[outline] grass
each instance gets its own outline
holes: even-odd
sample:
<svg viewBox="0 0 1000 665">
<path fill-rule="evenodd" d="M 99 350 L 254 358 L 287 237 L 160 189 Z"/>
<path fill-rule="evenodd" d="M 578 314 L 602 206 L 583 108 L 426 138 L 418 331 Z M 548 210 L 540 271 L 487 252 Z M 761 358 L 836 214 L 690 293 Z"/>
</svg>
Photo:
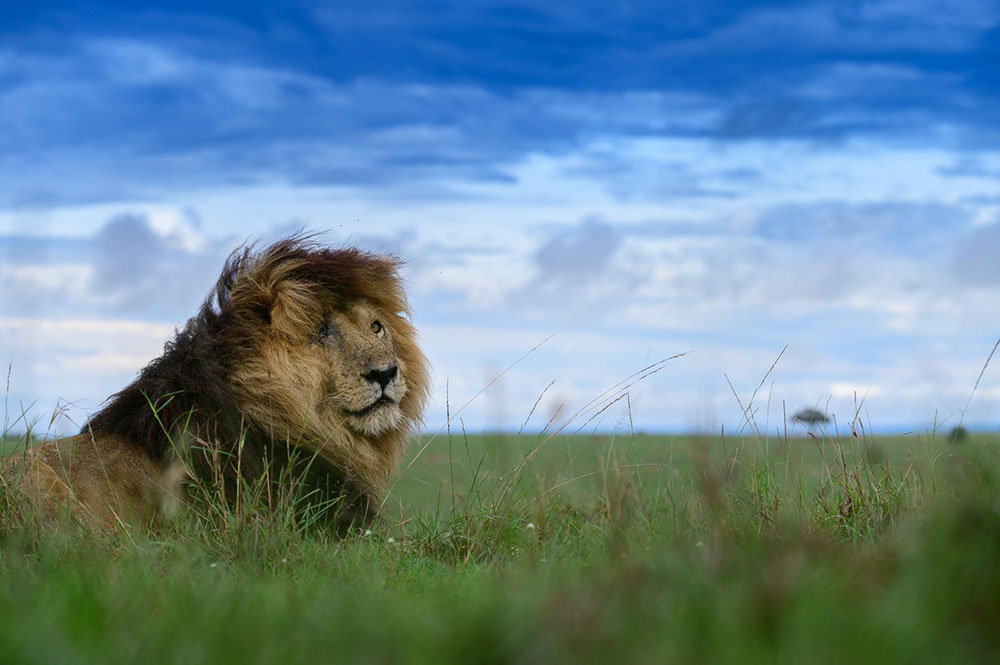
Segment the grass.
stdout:
<svg viewBox="0 0 1000 665">
<path fill-rule="evenodd" d="M 456 430 L 411 446 L 411 465 L 394 486 L 373 533 L 340 539 L 303 519 L 285 504 L 260 506 L 261 493 L 247 490 L 243 506 L 221 506 L 208 491 L 176 520 L 152 529 L 110 534 L 42 533 L 10 504 L 0 517 L 0 663 L 494 662 L 675 662 L 710 663 L 977 662 L 1000 658 L 1000 436 L 972 433 L 960 444 L 941 436 L 875 437 L 860 431 L 811 437 L 671 437 L 644 435 L 468 436 Z"/>
</svg>

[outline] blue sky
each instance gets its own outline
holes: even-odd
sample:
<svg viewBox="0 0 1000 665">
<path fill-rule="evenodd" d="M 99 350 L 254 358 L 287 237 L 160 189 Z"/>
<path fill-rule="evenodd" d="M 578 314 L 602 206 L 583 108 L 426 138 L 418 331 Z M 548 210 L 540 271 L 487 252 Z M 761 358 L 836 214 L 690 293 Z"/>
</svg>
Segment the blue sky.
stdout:
<svg viewBox="0 0 1000 665">
<path fill-rule="evenodd" d="M 563 404 L 566 414 L 652 361 L 690 351 L 630 390 L 633 421 L 646 430 L 738 430 L 744 405 L 782 349 L 788 347 L 756 398 L 758 427 L 774 431 L 786 411 L 819 404 L 847 423 L 857 411 L 878 430 L 954 424 L 1000 331 L 1000 4 L 992 1 L 885 0 L 880 2 L 436 3 L 373 2 L 355 6 L 314 3 L 127 3 L 6 3 L 0 31 L 0 357 L 11 369 L 8 416 L 28 405 L 46 424 L 58 399 L 73 404 L 52 428 L 67 432 L 150 359 L 206 293 L 228 250 L 245 239 L 272 239 L 301 228 L 324 231 L 329 240 L 400 254 L 436 381 L 426 427 L 443 424 L 446 401 L 462 404 L 541 340 L 552 337 L 462 412 L 469 429 L 518 428 L 550 381 L 532 423 L 536 428 Z M 1000 370 L 989 368 L 965 419 L 995 429 L 1000 408 Z M 600 419 L 605 430 L 628 422 L 620 402 Z"/>
</svg>

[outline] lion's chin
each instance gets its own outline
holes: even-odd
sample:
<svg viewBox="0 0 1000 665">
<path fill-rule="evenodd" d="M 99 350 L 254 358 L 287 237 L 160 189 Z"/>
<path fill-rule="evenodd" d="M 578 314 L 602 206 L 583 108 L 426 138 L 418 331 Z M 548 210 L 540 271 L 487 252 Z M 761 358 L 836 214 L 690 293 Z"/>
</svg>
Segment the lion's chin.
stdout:
<svg viewBox="0 0 1000 665">
<path fill-rule="evenodd" d="M 404 419 L 402 411 L 397 403 L 385 403 L 362 415 L 349 414 L 346 420 L 349 427 L 359 433 L 369 436 L 379 436 L 398 428 Z"/>
</svg>

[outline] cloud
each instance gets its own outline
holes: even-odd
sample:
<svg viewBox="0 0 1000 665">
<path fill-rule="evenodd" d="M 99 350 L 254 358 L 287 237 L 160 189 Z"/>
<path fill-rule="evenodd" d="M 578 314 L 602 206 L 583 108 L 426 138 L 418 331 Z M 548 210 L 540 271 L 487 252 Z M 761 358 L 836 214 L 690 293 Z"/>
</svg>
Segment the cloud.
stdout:
<svg viewBox="0 0 1000 665">
<path fill-rule="evenodd" d="M 969 49 L 1000 20 L 1000 11 L 989 0 L 972 0 L 953 4 L 940 0 L 920 0 L 916 2 L 885 0 L 880 2 L 856 3 L 817 2 L 795 6 L 768 6 L 752 8 L 710 31 L 708 35 L 680 42 L 677 50 L 708 52 L 730 49 L 748 55 L 770 52 L 839 53 L 947 52 Z"/>
<path fill-rule="evenodd" d="M 763 211 L 756 219 L 753 232 L 763 239 L 793 243 L 804 243 L 819 247 L 825 246 L 834 250 L 865 251 L 896 254 L 913 252 L 940 253 L 955 237 L 969 226 L 970 216 L 966 209 L 952 204 L 896 201 L 856 204 L 833 201 L 814 201 L 809 203 L 778 205 Z"/>
<path fill-rule="evenodd" d="M 552 230 L 531 253 L 531 272 L 526 282 L 510 284 L 506 301 L 532 320 L 545 320 L 556 326 L 577 325 L 584 319 L 597 326 L 626 324 L 642 330 L 717 335 L 719 330 L 738 330 L 747 339 L 810 335 L 829 341 L 861 335 L 864 339 L 959 331 L 963 323 L 976 328 L 984 294 L 957 287 L 949 272 L 953 248 L 970 226 L 969 214 L 959 206 L 891 201 L 853 205 L 819 200 L 814 204 L 765 206 L 744 216 L 744 221 L 708 220 L 698 226 L 662 222 L 633 223 L 594 218 Z M 993 244 L 978 236 L 965 244 L 983 247 L 980 264 L 970 258 L 968 265 L 990 271 Z M 867 327 L 863 335 L 856 328 L 862 320 Z"/>
<path fill-rule="evenodd" d="M 1000 284 L 1000 221 L 977 229 L 962 238 L 954 249 L 951 259 L 951 270 L 960 284 L 978 287 L 995 287 Z"/>
<path fill-rule="evenodd" d="M 109 295 L 119 296 L 135 289 L 141 284 L 153 281 L 158 277 L 156 267 L 166 253 L 170 251 L 163 239 L 153 231 L 146 217 L 133 214 L 122 214 L 107 221 L 94 240 L 97 253 L 95 263 L 96 269 L 94 287 Z"/>
<path fill-rule="evenodd" d="M 512 302 L 527 301 L 546 309 L 554 307 L 563 311 L 580 311 L 601 298 L 601 294 L 610 286 L 608 280 L 614 257 L 625 237 L 609 223 L 590 217 L 571 227 L 555 229 L 535 250 L 531 259 L 535 274 L 525 285 L 512 292 Z"/>
<path fill-rule="evenodd" d="M 832 136 L 838 137 L 843 134 L 843 127 L 823 127 L 824 116 L 816 108 L 811 108 L 787 92 L 778 92 L 773 98 L 741 100 L 727 109 L 725 114 L 716 127 L 716 136 L 722 139 L 771 138 L 806 135 L 821 138 Z"/>
<path fill-rule="evenodd" d="M 64 7 L 54 25 L 47 10 L 30 8 L 14 19 L 19 37 L 3 52 L 0 91 L 0 207 L 49 207 L 66 203 L 154 199 L 179 190 L 260 183 L 368 187 L 415 197 L 434 192 L 457 197 L 462 183 L 516 183 L 515 166 L 536 155 L 567 154 L 599 137 L 694 137 L 721 142 L 758 138 L 844 139 L 856 136 L 880 136 L 981 146 L 997 144 L 993 101 L 974 62 L 989 60 L 979 40 L 998 17 L 991 3 L 969 0 L 947 6 L 926 0 L 905 11 L 898 2 L 777 7 L 755 3 L 734 9 L 693 4 L 666 8 L 651 2 L 622 8 L 478 4 L 418 12 L 403 3 L 382 3 L 363 12 L 301 5 L 265 10 L 247 5 L 209 11 L 126 13 L 107 7 L 86 15 Z M 726 196 L 726 188 L 704 186 L 692 173 L 678 167 L 667 177 L 632 168 L 616 193 L 622 197 L 653 190 L 663 196 Z M 967 56 L 946 67 L 928 66 L 926 53 L 961 53 Z M 600 161 L 580 166 L 600 178 Z"/>
<path fill-rule="evenodd" d="M 990 155 L 994 160 L 989 160 L 980 156 L 961 155 L 950 165 L 940 167 L 937 172 L 943 176 L 953 178 L 971 178 L 989 180 L 1000 180 L 1000 160 L 996 160 L 996 155 Z"/>
<path fill-rule="evenodd" d="M 573 228 L 555 233 L 539 247 L 535 254 L 534 259 L 540 273 L 538 279 L 542 281 L 591 281 L 600 277 L 621 242 L 621 238 L 609 224 L 596 219 L 586 219 Z"/>
<path fill-rule="evenodd" d="M 110 318 L 98 319 L 91 314 L 86 318 L 0 317 L 0 346 L 3 350 L 2 363 L 11 369 L 10 384 L 9 418 L 17 418 L 22 409 L 42 418 L 43 430 L 53 408 L 59 403 L 69 402 L 79 408 L 72 413 L 74 423 L 60 423 L 57 429 L 65 433 L 77 431 L 89 412 L 94 411 L 105 398 L 125 385 L 137 371 L 162 351 L 164 343 L 173 332 L 173 325 Z M 37 401 L 40 409 L 28 408 Z"/>
<path fill-rule="evenodd" d="M 107 220 L 93 236 L 47 239 L 20 236 L 0 236 L 0 250 L 19 258 L 0 269 L 0 298 L 11 313 L 25 315 L 58 303 L 62 315 L 131 315 L 139 317 L 180 321 L 191 315 L 214 281 L 230 244 L 228 239 L 212 242 L 197 239 L 195 230 L 160 214 L 156 225 L 146 214 L 122 213 Z"/>
<path fill-rule="evenodd" d="M 752 172 L 748 170 L 724 173 L 707 173 L 696 166 L 673 155 L 636 155 L 621 151 L 619 146 L 599 145 L 585 148 L 575 155 L 565 170 L 565 174 L 570 177 L 584 177 L 604 188 L 619 201 L 645 200 L 714 199 L 736 198 L 740 193 L 734 184 L 752 179 Z"/>
<path fill-rule="evenodd" d="M 649 112 L 678 107 L 676 126 L 693 123 L 691 101 L 663 95 L 577 95 L 556 90 L 526 90 L 504 95 L 471 85 L 392 84 L 368 79 L 339 84 L 307 73 L 204 59 L 145 43 L 109 39 L 79 47 L 75 59 L 14 56 L 8 66 L 18 74 L 0 94 L 0 121 L 9 129 L 0 136 L 0 170 L 9 186 L 0 191 L 0 206 L 41 206 L 74 201 L 124 200 L 154 196 L 179 188 L 284 180 L 300 185 L 405 186 L 419 192 L 422 183 L 438 181 L 512 182 L 506 166 L 533 150 L 566 150 L 588 129 L 609 132 L 653 131 L 663 125 L 662 115 Z M 622 113 L 622 101 L 634 110 Z"/>
<path fill-rule="evenodd" d="M 0 251 L 3 257 L 3 265 L 9 266 L 25 264 L 71 264 L 85 262 L 89 257 L 89 247 L 77 238 L 67 237 L 57 237 L 38 235 L 2 235 L 0 239 Z"/>
<path fill-rule="evenodd" d="M 889 210 L 895 209 L 903 220 L 921 218 L 917 211 L 888 203 L 873 216 L 865 206 L 828 209 L 822 201 L 811 216 L 807 206 L 763 208 L 740 224 L 721 217 L 697 226 L 683 220 L 670 225 L 592 216 L 570 223 L 466 234 L 403 226 L 382 233 L 376 224 L 349 240 L 376 249 L 399 249 L 408 257 L 420 257 L 409 276 L 418 325 L 441 380 L 430 424 L 439 422 L 445 378 L 451 379 L 452 399 L 476 394 L 487 374 L 514 361 L 551 333 L 558 333 L 540 359 L 533 356 L 511 378 L 509 413 L 525 416 L 537 394 L 521 394 L 559 378 L 560 394 L 574 404 L 585 401 L 652 358 L 692 349 L 697 351 L 666 378 L 633 395 L 639 426 L 676 426 L 698 408 L 690 387 L 711 385 L 724 405 L 728 387 L 716 380 L 726 371 L 741 392 L 753 389 L 782 346 L 790 343 L 788 374 L 778 375 L 776 393 L 798 406 L 834 395 L 836 413 L 848 413 L 853 389 L 876 385 L 883 392 L 870 394 L 876 417 L 917 418 L 917 409 L 956 402 L 951 388 L 938 400 L 934 379 L 907 368 L 951 361 L 977 355 L 983 330 L 991 330 L 996 288 L 957 288 L 943 258 L 937 265 L 918 252 L 884 252 L 899 231 Z M 193 244 L 168 224 L 134 213 L 112 216 L 94 235 L 55 243 L 60 254 L 86 260 L 46 266 L 21 262 L 4 266 L 1 275 L 17 275 L 19 292 L 46 305 L 41 311 L 20 310 L 6 286 L 0 292 L 7 315 L 21 317 L 22 324 L 1 324 L 2 345 L 20 366 L 34 366 L 30 380 L 70 398 L 85 396 L 93 403 L 115 389 L 158 350 L 164 331 L 188 317 L 213 279 L 228 245 L 204 235 Z M 160 311 L 153 301 L 175 287 L 193 302 Z M 784 216 L 814 226 L 816 237 L 789 235 L 778 221 Z M 55 312 L 77 320 L 52 323 L 45 335 L 31 335 L 31 326 Z M 491 422 L 490 405 L 469 408 L 469 422 Z M 48 398 L 52 393 L 22 383 L 16 394 Z M 864 233 L 863 218 L 875 228 L 864 246 L 845 241 Z M 716 413 L 728 423 L 739 415 L 723 405 Z M 335 244 L 350 235 L 337 229 L 326 240 Z M 843 233 L 849 234 L 838 248 L 823 244 Z M 991 247 L 984 237 L 970 236 L 968 243 Z M 97 328 L 106 318 L 118 321 L 105 332 Z M 123 315 L 156 323 L 122 322 Z M 135 335 L 135 347 L 116 340 Z M 196 265 L 203 265 L 207 275 L 193 276 Z M 28 238 L 11 241 L 27 248 Z M 581 353 L 594 360 L 579 364 Z M 917 224 L 914 235 L 928 231 Z"/>
</svg>

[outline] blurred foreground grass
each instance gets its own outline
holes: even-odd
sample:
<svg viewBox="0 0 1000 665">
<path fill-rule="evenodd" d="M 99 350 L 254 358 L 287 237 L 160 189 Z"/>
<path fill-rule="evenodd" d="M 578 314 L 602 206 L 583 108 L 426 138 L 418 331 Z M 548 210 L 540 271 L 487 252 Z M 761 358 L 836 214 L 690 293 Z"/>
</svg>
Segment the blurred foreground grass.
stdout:
<svg viewBox="0 0 1000 665">
<path fill-rule="evenodd" d="M 300 524 L 286 514 L 252 509 L 196 510 L 153 530 L 113 534 L 41 533 L 11 507 L 0 518 L 0 663 L 495 662 L 650 662 L 737 663 L 978 662 L 1000 658 L 1000 436 L 973 434 L 959 445 L 931 435 L 874 438 L 862 433 L 807 438 L 608 436 L 466 436 L 455 432 L 413 444 L 410 459 L 423 450 L 394 487 L 373 532 L 342 540 Z"/>
</svg>

